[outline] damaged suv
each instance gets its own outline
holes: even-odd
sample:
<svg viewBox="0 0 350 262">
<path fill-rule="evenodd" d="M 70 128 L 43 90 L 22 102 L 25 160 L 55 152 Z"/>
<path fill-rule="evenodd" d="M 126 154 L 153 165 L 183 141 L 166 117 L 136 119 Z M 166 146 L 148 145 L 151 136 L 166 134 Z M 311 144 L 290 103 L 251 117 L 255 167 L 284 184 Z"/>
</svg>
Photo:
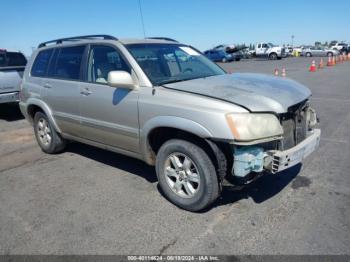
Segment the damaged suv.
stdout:
<svg viewBox="0 0 350 262">
<path fill-rule="evenodd" d="M 32 56 L 25 70 L 21 93 L 20 109 L 33 126 L 37 142 L 44 152 L 51 154 L 63 151 L 68 140 L 74 140 L 140 159 L 155 167 L 160 186 L 166 197 L 173 203 L 186 210 L 197 211 L 208 207 L 219 195 L 223 184 L 246 185 L 266 172 L 276 173 L 299 163 L 318 147 L 321 131 L 315 128 L 317 121 L 316 112 L 310 107 L 309 100 L 311 94 L 308 88 L 292 80 L 257 74 L 228 74 L 193 47 L 167 39 L 119 39 L 106 35 L 91 35 L 54 40 L 40 44 Z"/>
</svg>

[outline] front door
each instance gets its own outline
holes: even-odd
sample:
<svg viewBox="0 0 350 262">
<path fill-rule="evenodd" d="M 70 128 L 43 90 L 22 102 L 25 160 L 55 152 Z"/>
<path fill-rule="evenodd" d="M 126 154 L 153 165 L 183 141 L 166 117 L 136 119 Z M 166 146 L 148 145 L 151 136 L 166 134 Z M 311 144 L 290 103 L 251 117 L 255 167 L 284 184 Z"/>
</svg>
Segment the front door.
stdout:
<svg viewBox="0 0 350 262">
<path fill-rule="evenodd" d="M 131 68 L 121 54 L 115 47 L 107 45 L 92 45 L 89 51 L 86 72 L 86 82 L 80 83 L 80 97 L 79 101 L 80 107 L 82 131 L 80 136 L 89 140 L 116 147 L 133 152 L 139 152 L 139 134 L 138 111 L 138 100 L 139 94 L 138 90 L 131 90 L 123 88 L 116 88 L 112 87 L 107 84 L 108 74 L 111 71 L 119 70 L 131 73 Z"/>
</svg>

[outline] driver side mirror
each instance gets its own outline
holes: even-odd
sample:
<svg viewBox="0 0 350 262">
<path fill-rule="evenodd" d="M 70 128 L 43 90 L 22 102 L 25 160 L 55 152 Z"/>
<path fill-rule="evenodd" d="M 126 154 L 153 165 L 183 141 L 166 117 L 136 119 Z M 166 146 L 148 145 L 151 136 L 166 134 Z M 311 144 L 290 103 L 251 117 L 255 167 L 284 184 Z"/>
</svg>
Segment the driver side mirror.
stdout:
<svg viewBox="0 0 350 262">
<path fill-rule="evenodd" d="M 108 74 L 108 78 L 107 82 L 109 86 L 118 88 L 120 87 L 121 88 L 134 89 L 136 86 L 132 78 L 131 74 L 125 71 L 110 71 Z"/>
</svg>

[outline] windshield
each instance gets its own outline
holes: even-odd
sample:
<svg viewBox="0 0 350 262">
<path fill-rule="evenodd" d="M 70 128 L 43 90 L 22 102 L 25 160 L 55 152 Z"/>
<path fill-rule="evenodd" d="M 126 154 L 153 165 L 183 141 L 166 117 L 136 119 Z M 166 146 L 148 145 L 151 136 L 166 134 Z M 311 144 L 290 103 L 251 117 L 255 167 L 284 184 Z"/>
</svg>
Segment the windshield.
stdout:
<svg viewBox="0 0 350 262">
<path fill-rule="evenodd" d="M 155 85 L 160 85 L 199 78 L 225 74 L 223 70 L 204 56 L 195 50 L 187 46 L 176 44 L 131 44 L 126 46 L 150 80 Z"/>
<path fill-rule="evenodd" d="M 271 44 L 273 43 L 268 43 L 268 46 L 271 47 L 275 47 L 277 45 Z"/>
</svg>

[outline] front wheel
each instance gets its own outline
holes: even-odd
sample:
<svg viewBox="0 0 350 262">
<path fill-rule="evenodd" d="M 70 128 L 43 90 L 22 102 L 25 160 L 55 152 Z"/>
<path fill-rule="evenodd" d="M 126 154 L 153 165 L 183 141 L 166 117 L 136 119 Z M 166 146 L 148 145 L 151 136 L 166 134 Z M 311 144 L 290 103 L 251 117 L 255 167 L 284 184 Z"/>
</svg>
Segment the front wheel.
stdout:
<svg viewBox="0 0 350 262">
<path fill-rule="evenodd" d="M 159 150 L 156 159 L 156 168 L 158 180 L 161 188 L 168 200 L 181 208 L 191 211 L 199 211 L 209 206 L 219 195 L 219 187 L 218 180 L 214 165 L 204 150 L 200 147 L 192 143 L 183 140 L 173 139 L 164 143 Z"/>
<path fill-rule="evenodd" d="M 269 55 L 269 59 L 272 60 L 276 60 L 277 58 L 277 54 L 276 53 L 272 53 Z"/>
<path fill-rule="evenodd" d="M 37 112 L 35 115 L 34 120 L 34 130 L 35 136 L 39 145 L 44 152 L 49 154 L 53 154 L 61 152 L 65 148 L 66 144 L 66 142 L 55 130 L 51 124 L 48 118 L 45 114 L 41 112 Z"/>
</svg>

